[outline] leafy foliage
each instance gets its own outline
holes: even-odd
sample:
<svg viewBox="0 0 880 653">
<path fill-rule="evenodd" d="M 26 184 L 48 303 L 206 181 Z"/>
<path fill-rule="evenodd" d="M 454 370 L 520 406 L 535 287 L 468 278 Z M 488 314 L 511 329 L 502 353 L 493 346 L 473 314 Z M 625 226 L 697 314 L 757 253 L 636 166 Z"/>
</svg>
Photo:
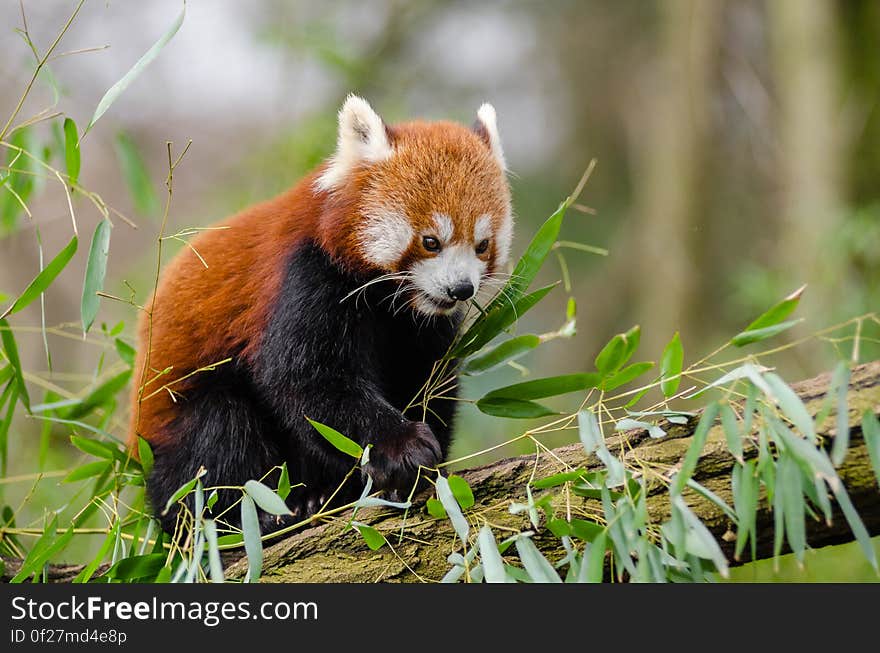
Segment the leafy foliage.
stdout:
<svg viewBox="0 0 880 653">
<path fill-rule="evenodd" d="M 807 518 L 818 514 L 830 522 L 834 500 L 873 569 L 879 567 L 865 527 L 837 470 L 846 461 L 850 439 L 846 389 L 864 325 L 880 323 L 873 313 L 826 330 L 823 335 L 853 332 L 852 360 L 842 360 L 835 371 L 826 411 L 813 416 L 795 392 L 756 355 L 719 361 L 723 348 L 685 367 L 682 338 L 677 332 L 664 349 L 656 378 L 646 377 L 656 363 L 635 358 L 642 338 L 639 325 L 613 336 L 594 356 L 591 369 L 501 385 L 468 402 L 490 417 L 552 420 L 523 434 L 541 451 L 540 433 L 575 429 L 586 454 L 600 461 L 597 467 L 562 468 L 530 479 L 522 491 L 525 499 L 510 503 L 509 512 L 522 515 L 527 528 L 501 541 L 481 513 L 474 492 L 463 477 L 421 469 L 437 491 L 424 508 L 431 519 L 448 520 L 455 536 L 445 581 L 528 582 L 593 582 L 624 578 L 650 582 L 710 580 L 728 573 L 729 562 L 721 545 L 688 505 L 695 494 L 722 509 L 735 529 L 734 559 L 756 551 L 756 513 L 763 501 L 774 508 L 776 556 L 786 544 L 800 561 L 805 560 Z M 97 328 L 110 245 L 112 215 L 123 217 L 80 183 L 82 141 L 73 119 L 55 115 L 52 145 L 42 146 L 31 123 L 15 124 L 17 108 L 0 134 L 6 154 L 0 176 L 0 231 L 13 230 L 40 188 L 38 172 L 62 185 L 74 230 L 69 241 L 9 303 L 0 320 L 0 466 L 5 477 L 11 424 L 23 414 L 64 432 L 82 460 L 59 476 L 71 493 L 69 505 L 47 511 L 40 524 L 20 525 L 11 505 L 0 510 L 0 553 L 24 560 L 14 582 L 41 581 L 48 563 L 61 557 L 76 537 L 102 537 L 75 582 L 224 582 L 220 551 L 243 547 L 247 560 L 247 582 L 259 581 L 264 548 L 258 511 L 292 517 L 285 500 L 303 490 L 283 465 L 234 489 L 241 528 L 213 510 L 220 488 L 203 487 L 204 469 L 180 488 L 164 506 L 148 506 L 142 489 L 154 459 L 148 442 L 139 439 L 134 453 L 119 440 L 124 428 L 118 412 L 133 374 L 134 350 L 122 324 Z M 503 372 L 551 341 L 576 335 L 576 304 L 570 296 L 560 329 L 544 334 L 514 333 L 523 316 L 559 286 L 558 282 L 531 290 L 551 251 L 561 247 L 601 254 L 605 250 L 559 239 L 567 210 L 575 203 L 588 178 L 591 166 L 576 189 L 538 229 L 507 281 L 486 306 L 473 305 L 474 313 L 409 410 L 416 411 L 441 393 L 457 369 L 470 376 Z M 39 386 L 21 364 L 16 337 L 25 331 L 6 320 L 40 299 L 72 261 L 79 245 L 72 193 L 98 210 L 83 282 L 79 335 L 102 348 L 94 374 L 80 392 L 64 394 L 45 388 L 42 403 L 31 405 L 31 395 Z M 610 437 L 636 427 L 657 440 L 693 418 L 698 420 L 691 444 L 678 469 L 655 469 L 626 458 L 625 437 Z M 354 517 L 365 507 L 404 511 L 404 526 L 413 503 L 376 497 L 368 475 L 361 498 L 342 508 L 320 509 L 317 518 L 330 519 L 351 508 L 351 517 L 339 520 L 344 532 L 356 531 L 371 551 L 395 546 L 395 538 Z M 115 141 L 122 168 L 139 213 L 153 215 L 159 208 L 148 173 L 131 138 L 121 134 Z M 727 344 L 739 348 L 780 335 L 799 322 L 788 319 L 800 302 L 802 287 L 767 310 Z M 735 462 L 731 482 L 732 505 L 699 483 L 698 467 L 705 445 L 713 438 L 724 442 Z M 82 137 L 172 38 L 185 19 L 183 10 L 165 34 L 101 100 Z M 352 460 L 352 473 L 366 468 L 370 450 L 328 425 L 309 420 L 318 433 Z M 869 409 L 862 416 L 862 432 L 880 484 L 880 424 Z M 661 492 L 668 500 L 667 516 L 658 524 L 648 516 L 647 492 Z M 558 539 L 565 556 L 550 561 L 534 543 L 537 532 Z M 174 538 L 162 532 L 154 515 L 182 508 Z M 579 398 L 578 409 L 567 412 L 539 403 L 565 395 Z M 593 511 L 572 514 L 558 510 L 561 497 L 570 505 L 572 496 L 591 504 Z M 669 404 L 700 399 L 706 392 L 714 395 L 700 413 Z M 174 160 L 169 146 L 167 219 L 173 173 L 187 149 Z M 835 436 L 829 450 L 824 422 L 834 412 Z M 195 229 L 165 236 L 163 220 L 158 257 L 162 263 L 161 240 L 191 235 Z M 311 522 L 304 518 L 278 532 L 288 532 Z M 174 392 L 171 382 L 149 392 Z M 38 63 L 35 78 L 51 54 L 51 48 Z M 76 16 L 77 8 L 59 35 L 59 41 Z M 53 159 L 63 160 L 64 171 L 52 166 Z M 147 380 L 133 379 L 142 391 Z"/>
</svg>

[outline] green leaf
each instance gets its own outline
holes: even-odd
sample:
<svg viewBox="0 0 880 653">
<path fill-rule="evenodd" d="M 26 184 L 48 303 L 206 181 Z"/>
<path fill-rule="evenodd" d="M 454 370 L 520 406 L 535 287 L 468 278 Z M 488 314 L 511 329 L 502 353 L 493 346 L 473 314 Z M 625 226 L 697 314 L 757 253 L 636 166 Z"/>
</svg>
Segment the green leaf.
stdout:
<svg viewBox="0 0 880 653">
<path fill-rule="evenodd" d="M 622 366 L 626 349 L 626 343 L 623 334 L 617 334 L 607 343 L 595 358 L 595 365 L 600 374 L 604 377 L 609 376 Z"/>
<path fill-rule="evenodd" d="M 152 470 L 154 458 L 151 446 L 144 438 L 137 436 L 137 440 L 138 456 L 143 472 L 145 478 L 148 478 Z"/>
<path fill-rule="evenodd" d="M 137 146 L 132 138 L 126 132 L 121 132 L 116 136 L 115 148 L 124 180 L 131 196 L 136 211 L 142 215 L 148 216 L 155 215 L 159 210 L 159 203 L 150 174 Z"/>
<path fill-rule="evenodd" d="M 550 562 L 544 557 L 531 540 L 529 537 L 518 537 L 515 543 L 519 557 L 532 582 L 537 583 L 561 583 L 562 581 Z"/>
<path fill-rule="evenodd" d="M 386 542 L 384 536 L 371 526 L 359 522 L 353 521 L 352 524 L 359 532 L 370 550 L 375 551 L 382 547 Z"/>
<path fill-rule="evenodd" d="M 330 427 L 312 420 L 306 416 L 307 421 L 331 444 L 340 451 L 356 459 L 360 459 L 363 454 L 363 450 L 361 446 L 341 433 Z"/>
<path fill-rule="evenodd" d="M 487 583 L 504 583 L 508 582 L 502 558 L 498 550 L 495 538 L 489 526 L 485 525 L 481 528 L 478 538 L 478 545 L 484 572 L 484 578 Z"/>
<path fill-rule="evenodd" d="M 578 580 L 578 582 L 587 583 L 601 583 L 603 579 L 607 537 L 604 531 L 589 545 L 584 555 L 585 559 L 582 563 Z"/>
<path fill-rule="evenodd" d="M 654 362 L 644 362 L 640 363 L 635 363 L 622 369 L 606 380 L 601 385 L 602 389 L 607 392 L 615 389 L 620 386 L 630 382 L 654 367 Z"/>
<path fill-rule="evenodd" d="M 665 397 L 669 398 L 675 395 L 680 384 L 683 361 L 683 347 L 680 340 L 679 332 L 676 332 L 671 340 L 665 348 L 661 360 L 661 389 Z"/>
<path fill-rule="evenodd" d="M 64 137 L 64 149 L 66 168 L 69 179 L 69 185 L 74 186 L 77 182 L 81 164 L 78 132 L 75 122 L 70 118 L 65 118 L 63 125 Z"/>
<path fill-rule="evenodd" d="M 572 535 L 586 542 L 592 542 L 604 534 L 606 528 L 592 521 L 576 518 L 570 520 Z"/>
<path fill-rule="evenodd" d="M 72 444 L 81 451 L 96 457 L 108 460 L 113 460 L 117 459 L 121 460 L 125 458 L 125 454 L 120 451 L 116 445 L 109 443 L 73 435 L 70 438 Z"/>
<path fill-rule="evenodd" d="M 880 486 L 880 422 L 871 409 L 866 409 L 862 416 L 862 431 L 870 459 L 878 484 Z"/>
<path fill-rule="evenodd" d="M 129 71 L 106 92 L 98 104 L 94 114 L 86 128 L 83 136 L 87 133 L 97 121 L 134 80 L 155 58 L 176 33 L 182 24 L 185 16 L 186 8 L 184 3 L 181 13 L 169 29 L 135 64 Z"/>
<path fill-rule="evenodd" d="M 605 448 L 605 443 L 601 428 L 595 415 L 589 408 L 578 411 L 578 421 L 579 437 L 587 454 L 589 455 L 597 450 Z"/>
<path fill-rule="evenodd" d="M 465 479 L 460 476 L 455 475 L 451 475 L 446 479 L 452 492 L 462 509 L 466 510 L 470 508 L 474 505 L 475 501 L 474 495 L 469 485 Z"/>
<path fill-rule="evenodd" d="M 426 501 L 426 507 L 429 515 L 437 519 L 446 519 L 448 516 L 442 503 L 438 499 L 431 497 Z"/>
<path fill-rule="evenodd" d="M 739 430 L 737 420 L 734 412 L 729 403 L 725 402 L 720 405 L 720 416 L 723 429 L 729 450 L 738 461 L 742 462 L 743 458 L 743 452 L 742 435 Z"/>
<path fill-rule="evenodd" d="M 735 523 L 737 522 L 737 514 L 722 498 L 701 484 L 690 478 L 687 482 L 687 486 L 695 491 L 715 505 L 724 511 L 727 516 Z"/>
<path fill-rule="evenodd" d="M 43 534 L 31 550 L 16 575 L 12 578 L 11 583 L 20 583 L 42 568 L 51 558 L 62 551 L 70 542 L 74 533 L 75 523 L 72 523 L 65 532 L 58 537 L 57 532 L 57 515 L 53 515 L 52 519 Z"/>
<path fill-rule="evenodd" d="M 254 480 L 250 480 L 245 483 L 244 488 L 247 493 L 256 503 L 264 511 L 274 515 L 291 515 L 292 513 L 284 501 L 272 490 L 261 482 Z"/>
<path fill-rule="evenodd" d="M 567 207 L 567 203 L 563 202 L 538 230 L 524 253 L 517 263 L 506 288 L 516 296 L 522 295 L 534 279 L 557 239 Z M 504 298 L 500 298 L 495 301 L 503 302 Z"/>
<path fill-rule="evenodd" d="M 518 359 L 539 345 L 541 341 L 537 335 L 527 334 L 509 339 L 481 354 L 470 358 L 462 370 L 464 374 L 475 375 L 486 372 L 501 366 L 510 361 Z"/>
<path fill-rule="evenodd" d="M 31 282 L 22 293 L 0 317 L 3 318 L 16 313 L 25 308 L 44 292 L 66 266 L 77 250 L 78 240 L 75 235 L 69 242 L 42 270 Z"/>
<path fill-rule="evenodd" d="M 249 495 L 245 494 L 242 498 L 241 505 L 241 520 L 244 543 L 248 562 L 248 570 L 246 582 L 253 583 L 258 582 L 261 574 L 263 554 L 259 521 L 255 504 L 253 500 Z"/>
<path fill-rule="evenodd" d="M 117 394 L 126 386 L 133 371 L 129 369 L 112 377 L 95 388 L 78 402 L 58 412 L 64 419 L 75 420 L 88 414 L 98 407 L 106 405 L 115 399 Z"/>
<path fill-rule="evenodd" d="M 577 391 L 581 391 L 591 388 L 597 387 L 600 381 L 598 375 L 591 373 L 582 373 L 548 377 L 519 383 L 494 390 L 486 394 L 482 399 L 493 399 L 502 398 L 507 399 L 530 400 L 555 396 Z"/>
<path fill-rule="evenodd" d="M 134 366 L 135 351 L 134 347 L 117 337 L 114 341 L 115 348 L 121 360 L 122 360 L 130 366 Z"/>
<path fill-rule="evenodd" d="M 198 477 L 183 484 L 167 501 L 162 514 L 163 515 L 167 514 L 171 507 L 190 493 L 195 487 L 198 480 Z"/>
<path fill-rule="evenodd" d="M 557 414 L 558 413 L 536 402 L 503 398 L 484 398 L 476 402 L 477 409 L 486 414 L 498 417 L 521 419 L 525 419 L 538 418 Z"/>
<path fill-rule="evenodd" d="M 764 378 L 772 393 L 770 397 L 778 402 L 780 408 L 786 416 L 810 442 L 816 443 L 816 435 L 813 420 L 800 398 L 779 376 L 773 373 L 765 373 Z"/>
<path fill-rule="evenodd" d="M 740 347 L 750 344 L 768 339 L 789 329 L 804 320 L 802 319 L 793 320 L 760 329 L 743 331 L 735 336 L 731 339 L 731 344 Z"/>
<path fill-rule="evenodd" d="M 121 526 L 121 521 L 117 520 L 112 528 L 107 534 L 98 552 L 89 564 L 78 574 L 72 583 L 87 583 L 110 551 L 111 547 L 115 544 L 118 539 Z"/>
<path fill-rule="evenodd" d="M 282 500 L 286 500 L 291 490 L 291 486 L 287 464 L 286 462 L 281 465 L 281 471 L 278 483 L 278 487 L 277 494 Z"/>
<path fill-rule="evenodd" d="M 774 326 L 779 324 L 795 310 L 806 287 L 806 284 L 792 293 L 749 324 L 745 331 L 752 331 L 759 330 Z"/>
<path fill-rule="evenodd" d="M 552 475 L 535 481 L 531 485 L 536 489 L 545 489 L 558 486 L 568 482 L 575 481 L 583 478 L 589 472 L 582 468 L 571 471 Z"/>
<path fill-rule="evenodd" d="M 849 449 L 849 425 L 847 395 L 850 376 L 850 370 L 848 364 L 842 360 L 835 369 L 832 380 L 832 386 L 836 387 L 836 431 L 831 450 L 831 459 L 836 468 L 841 465 Z"/>
<path fill-rule="evenodd" d="M 783 506 L 782 512 L 785 525 L 785 533 L 790 546 L 798 562 L 802 565 L 806 543 L 806 531 L 804 511 L 805 505 L 803 496 L 802 475 L 800 467 L 789 455 L 782 454 L 777 462 L 777 496 L 781 499 Z"/>
<path fill-rule="evenodd" d="M 210 579 L 212 583 L 223 583 L 225 579 L 219 549 L 216 525 L 215 521 L 211 519 L 206 519 L 203 525 L 203 529 L 208 547 L 209 573 Z"/>
<path fill-rule="evenodd" d="M 153 553 L 143 555 L 128 557 L 120 560 L 106 572 L 106 576 L 119 580 L 134 580 L 148 578 L 154 578 L 164 566 L 167 558 L 166 553 Z"/>
<path fill-rule="evenodd" d="M 454 529 L 458 535 L 462 542 L 467 542 L 467 538 L 469 531 L 468 523 L 461 512 L 459 505 L 452 491 L 446 478 L 439 474 L 436 480 L 436 489 L 438 497 L 451 521 Z"/>
<path fill-rule="evenodd" d="M 489 309 L 474 322 L 468 330 L 460 339 L 450 357 L 464 357 L 479 350 L 518 320 L 529 310 L 546 296 L 551 290 L 557 286 L 558 282 L 533 291 L 517 300 L 509 299 L 496 305 L 494 301 L 491 305 L 494 308 Z"/>
<path fill-rule="evenodd" d="M 876 555 L 871 538 L 858 513 L 852 503 L 843 485 L 840 483 L 831 487 L 837 501 L 842 510 L 847 521 L 856 539 L 866 558 L 873 568 L 875 572 L 880 572 Z"/>
<path fill-rule="evenodd" d="M 100 297 L 96 294 L 103 289 L 106 271 L 112 225 L 109 220 L 105 218 L 97 224 L 92 240 L 85 274 L 81 304 L 81 316 L 84 335 L 88 332 L 94 322 L 100 305 Z"/>
<path fill-rule="evenodd" d="M 758 480 L 755 474 L 755 462 L 751 460 L 743 464 L 738 462 L 733 469 L 733 504 L 736 511 L 737 522 L 736 537 L 736 546 L 734 557 L 739 560 L 751 534 L 752 540 L 752 560 L 755 556 L 755 529 L 758 506 Z"/>
<path fill-rule="evenodd" d="M 100 475 L 112 468 L 111 467 L 112 463 L 105 461 L 96 461 L 79 466 L 72 470 L 62 481 L 62 483 L 69 483 L 78 481 Z"/>
<path fill-rule="evenodd" d="M 708 433 L 712 426 L 720 406 L 716 401 L 706 407 L 696 428 L 690 445 L 688 449 L 680 471 L 676 474 L 671 492 L 676 495 L 680 494 L 695 470 L 706 441 Z"/>
</svg>

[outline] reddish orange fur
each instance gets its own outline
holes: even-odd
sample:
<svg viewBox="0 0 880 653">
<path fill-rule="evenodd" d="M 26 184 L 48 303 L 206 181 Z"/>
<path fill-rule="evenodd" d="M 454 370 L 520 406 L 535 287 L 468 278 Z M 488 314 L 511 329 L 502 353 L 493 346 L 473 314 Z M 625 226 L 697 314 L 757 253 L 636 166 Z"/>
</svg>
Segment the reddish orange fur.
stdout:
<svg viewBox="0 0 880 653">
<path fill-rule="evenodd" d="M 166 428 L 176 412 L 171 392 L 184 389 L 178 381 L 198 369 L 239 354 L 247 361 L 259 348 L 260 340 L 278 293 L 286 257 L 303 239 L 314 238 L 343 264 L 359 270 L 373 267 L 360 255 L 356 228 L 369 204 L 392 202 L 404 208 L 416 234 L 404 260 L 426 255 L 419 246 L 421 232 L 433 230 L 433 212 L 446 213 L 453 218 L 456 240 L 473 231 L 474 220 L 489 212 L 496 226 L 510 210 L 509 192 L 501 170 L 481 136 L 460 124 L 444 122 L 433 123 L 413 122 L 387 128 L 395 154 L 387 160 L 363 165 L 352 171 L 345 183 L 331 193 L 314 191 L 314 182 L 321 170 L 312 173 L 287 192 L 241 212 L 215 225 L 228 228 L 201 232 L 191 243 L 207 263 L 207 269 L 189 248 L 185 248 L 165 267 L 154 299 L 146 303 L 147 311 L 154 304 L 151 320 L 145 312 L 139 323 L 139 344 L 132 395 L 130 444 L 135 446 L 137 434 L 154 443 L 164 442 Z"/>
</svg>

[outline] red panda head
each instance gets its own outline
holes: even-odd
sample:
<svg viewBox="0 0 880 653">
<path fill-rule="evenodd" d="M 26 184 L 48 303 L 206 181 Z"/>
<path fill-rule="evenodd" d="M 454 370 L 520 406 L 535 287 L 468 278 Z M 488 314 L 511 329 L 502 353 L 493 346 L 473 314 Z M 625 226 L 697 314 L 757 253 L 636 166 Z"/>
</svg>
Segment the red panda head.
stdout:
<svg viewBox="0 0 880 653">
<path fill-rule="evenodd" d="M 407 291 L 411 305 L 422 314 L 447 314 L 474 295 L 491 274 L 503 267 L 508 260 L 513 228 L 509 189 L 494 108 L 488 104 L 481 105 L 473 129 L 451 122 L 411 122 L 388 127 L 364 99 L 351 95 L 340 110 L 337 150 L 313 182 L 316 192 L 325 197 L 325 210 L 320 223 L 322 246 L 353 267 L 393 275 Z"/>
</svg>

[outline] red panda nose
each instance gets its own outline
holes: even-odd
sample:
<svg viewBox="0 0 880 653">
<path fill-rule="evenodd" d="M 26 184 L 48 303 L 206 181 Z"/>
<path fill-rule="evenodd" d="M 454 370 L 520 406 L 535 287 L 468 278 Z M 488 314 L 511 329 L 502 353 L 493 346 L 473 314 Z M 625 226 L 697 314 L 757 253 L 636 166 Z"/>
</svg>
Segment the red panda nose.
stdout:
<svg viewBox="0 0 880 653">
<path fill-rule="evenodd" d="M 468 281 L 466 281 L 447 288 L 447 293 L 451 299 L 462 301 L 469 299 L 474 295 L 475 290 L 473 284 Z"/>
</svg>

